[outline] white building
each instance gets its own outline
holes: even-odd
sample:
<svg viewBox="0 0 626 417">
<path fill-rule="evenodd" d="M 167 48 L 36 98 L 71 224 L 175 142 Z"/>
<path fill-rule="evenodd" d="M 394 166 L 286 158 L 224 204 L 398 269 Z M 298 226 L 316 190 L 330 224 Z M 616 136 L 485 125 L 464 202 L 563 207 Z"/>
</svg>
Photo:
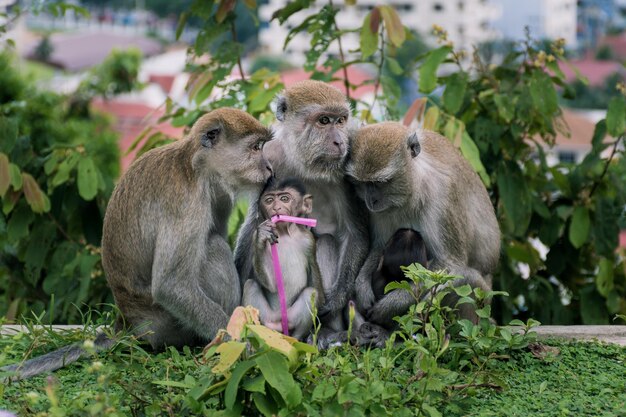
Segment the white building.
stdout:
<svg viewBox="0 0 626 417">
<path fill-rule="evenodd" d="M 340 30 L 360 28 L 366 16 L 375 5 L 390 4 L 398 13 L 404 25 L 420 33 L 428 40 L 430 37 L 433 25 L 437 24 L 448 31 L 449 39 L 454 42 L 457 48 L 470 50 L 472 45 L 495 38 L 498 34 L 493 29 L 493 21 L 498 18 L 499 8 L 493 5 L 493 0 L 392 0 L 383 3 L 379 0 L 358 0 L 355 6 L 346 6 L 344 1 L 336 1 L 335 5 L 341 9 L 337 16 L 337 22 Z M 286 0 L 269 0 L 268 4 L 259 6 L 259 15 L 262 23 L 259 35 L 260 43 L 267 53 L 277 55 L 286 54 L 290 61 L 300 64 L 304 62 L 306 53 L 310 48 L 310 37 L 301 34 L 294 38 L 283 52 L 283 43 L 290 29 L 300 24 L 307 16 L 318 11 L 327 2 L 318 2 L 309 10 L 304 10 L 293 15 L 282 27 L 277 20 L 270 21 L 273 13 L 287 4 Z M 342 38 L 342 46 L 345 53 L 359 51 L 359 33 L 349 33 Z M 335 41 L 329 48 L 330 53 L 338 55 L 338 46 Z"/>
<path fill-rule="evenodd" d="M 525 26 L 529 27 L 532 39 L 553 39 L 564 38 L 568 48 L 576 48 L 577 22 L 577 0 L 492 0 L 501 7 L 501 18 L 495 21 L 495 27 L 500 33 L 503 38 L 514 40 L 525 40 Z"/>
</svg>

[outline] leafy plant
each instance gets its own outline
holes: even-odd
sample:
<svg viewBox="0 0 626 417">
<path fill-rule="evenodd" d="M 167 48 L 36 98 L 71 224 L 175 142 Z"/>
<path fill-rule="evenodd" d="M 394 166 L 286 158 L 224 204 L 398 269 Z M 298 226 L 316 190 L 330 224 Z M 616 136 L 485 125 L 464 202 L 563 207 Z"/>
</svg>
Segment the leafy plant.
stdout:
<svg viewBox="0 0 626 417">
<path fill-rule="evenodd" d="M 0 217 L 0 295 L 3 315 L 12 320 L 29 311 L 37 315 L 46 310 L 50 313 L 49 320 L 74 321 L 80 317 L 80 307 L 85 303 L 95 304 L 113 302 L 101 271 L 99 248 L 104 210 L 119 172 L 119 154 L 116 135 L 109 129 L 109 122 L 103 116 L 72 112 L 72 107 L 65 98 L 54 93 L 37 91 L 33 85 L 23 79 L 11 65 L 11 57 L 3 53 L 0 57 L 0 88 L 3 92 L 0 101 L 0 196 L 3 202 Z"/>
</svg>

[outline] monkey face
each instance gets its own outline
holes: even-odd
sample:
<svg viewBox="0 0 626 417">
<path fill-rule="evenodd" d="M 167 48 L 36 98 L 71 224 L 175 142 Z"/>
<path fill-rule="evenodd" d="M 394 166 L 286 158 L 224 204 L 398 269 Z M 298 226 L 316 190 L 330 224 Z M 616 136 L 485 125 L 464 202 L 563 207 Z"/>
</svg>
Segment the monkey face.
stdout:
<svg viewBox="0 0 626 417">
<path fill-rule="evenodd" d="M 343 168 L 348 150 L 348 123 L 350 112 L 345 96 L 337 89 L 322 82 L 309 80 L 290 87 L 282 95 L 277 98 L 277 105 L 276 116 L 280 124 L 277 130 L 286 144 L 285 149 L 286 158 L 295 166 L 301 167 L 301 173 L 303 177 L 316 178 L 335 178 L 343 173 Z"/>
<path fill-rule="evenodd" d="M 211 112 L 201 117 L 193 126 L 189 136 L 194 145 L 195 151 L 192 162 L 195 172 L 212 176 L 216 174 L 231 187 L 242 187 L 257 186 L 265 182 L 272 174 L 272 167 L 263 154 L 263 145 L 272 138 L 270 131 L 254 118 L 241 110 L 223 108 Z"/>
<path fill-rule="evenodd" d="M 311 213 L 312 209 L 312 197 L 308 194 L 303 195 L 297 190 L 288 186 L 287 188 L 279 189 L 265 192 L 260 199 L 260 206 L 262 213 L 267 220 L 275 215 L 285 215 L 297 217 L 305 216 Z"/>
<path fill-rule="evenodd" d="M 352 143 L 351 155 L 346 167 L 346 174 L 355 186 L 358 195 L 365 203 L 368 209 L 373 212 L 381 212 L 396 207 L 403 207 L 411 196 L 411 175 L 410 166 L 412 158 L 419 153 L 414 143 L 414 135 L 409 134 L 409 130 L 399 123 L 387 122 L 362 127 L 356 135 Z"/>
</svg>

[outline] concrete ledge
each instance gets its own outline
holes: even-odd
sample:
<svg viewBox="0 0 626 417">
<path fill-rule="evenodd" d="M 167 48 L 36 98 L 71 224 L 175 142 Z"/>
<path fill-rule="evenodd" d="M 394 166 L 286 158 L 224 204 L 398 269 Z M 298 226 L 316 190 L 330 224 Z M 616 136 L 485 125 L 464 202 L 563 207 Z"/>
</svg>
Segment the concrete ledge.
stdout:
<svg viewBox="0 0 626 417">
<path fill-rule="evenodd" d="M 556 338 L 569 340 L 588 341 L 597 341 L 626 346 L 626 326 L 620 325 L 583 325 L 563 326 L 543 325 L 532 329 L 538 333 L 539 339 Z M 5 336 L 10 336 L 20 332 L 25 332 L 29 330 L 24 326 L 18 325 L 2 325 L 0 328 L 0 335 Z M 85 327 L 81 325 L 53 325 L 52 328 L 59 332 L 81 330 Z"/>
<path fill-rule="evenodd" d="M 582 341 L 598 341 L 626 346 L 626 326 L 620 325 L 576 325 L 568 326 L 542 325 L 534 329 L 541 339 L 554 338 Z"/>
</svg>

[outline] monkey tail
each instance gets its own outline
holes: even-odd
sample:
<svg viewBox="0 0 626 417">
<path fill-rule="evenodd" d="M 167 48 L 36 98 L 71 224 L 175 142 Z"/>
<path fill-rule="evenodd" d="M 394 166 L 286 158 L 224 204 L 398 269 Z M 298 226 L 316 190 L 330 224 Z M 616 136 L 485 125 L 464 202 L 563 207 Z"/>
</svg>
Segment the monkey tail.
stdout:
<svg viewBox="0 0 626 417">
<path fill-rule="evenodd" d="M 76 361 L 88 353 L 84 348 L 81 343 L 76 343 L 61 348 L 57 350 L 26 361 L 25 362 L 11 365 L 0 368 L 1 372 L 15 372 L 15 374 L 5 378 L 2 382 L 15 381 L 28 378 L 47 372 L 52 372 Z M 94 349 L 97 351 L 107 350 L 114 345 L 115 339 L 109 337 L 103 333 L 99 333 L 94 343 Z"/>
</svg>

